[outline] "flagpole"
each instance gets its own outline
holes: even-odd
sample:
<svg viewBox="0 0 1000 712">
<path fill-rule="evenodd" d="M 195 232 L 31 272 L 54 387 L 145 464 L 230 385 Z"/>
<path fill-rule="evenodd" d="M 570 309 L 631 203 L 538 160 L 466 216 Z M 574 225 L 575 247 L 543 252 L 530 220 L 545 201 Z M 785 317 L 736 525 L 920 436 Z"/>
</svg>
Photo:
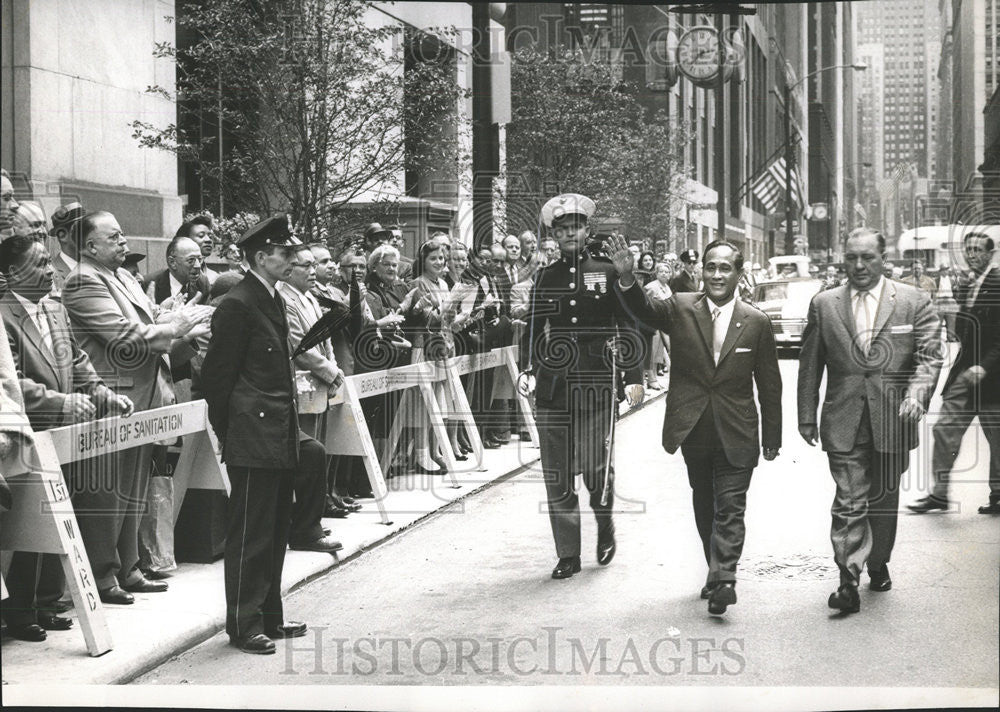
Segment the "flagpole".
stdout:
<svg viewBox="0 0 1000 712">
<path fill-rule="evenodd" d="M 792 222 L 794 209 L 792 200 L 791 176 L 794 153 L 792 149 L 791 116 L 791 87 L 786 73 L 784 80 L 784 123 L 785 145 L 785 200 L 786 226 L 784 254 L 791 255 L 794 251 L 794 239 Z"/>
</svg>

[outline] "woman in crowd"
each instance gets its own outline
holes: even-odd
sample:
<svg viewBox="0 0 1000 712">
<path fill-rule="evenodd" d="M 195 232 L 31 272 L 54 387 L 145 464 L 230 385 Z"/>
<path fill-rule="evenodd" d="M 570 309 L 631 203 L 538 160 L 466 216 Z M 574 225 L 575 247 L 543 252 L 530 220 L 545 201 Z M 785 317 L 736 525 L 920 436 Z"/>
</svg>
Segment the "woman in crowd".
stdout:
<svg viewBox="0 0 1000 712">
<path fill-rule="evenodd" d="M 655 272 L 656 262 L 654 254 L 650 251 L 644 251 L 639 255 L 637 267 L 634 272 L 636 280 L 640 283 L 640 286 L 644 287 L 655 280 Z"/>
<path fill-rule="evenodd" d="M 372 321 L 362 332 L 356 341 L 354 351 L 356 373 L 378 371 L 409 363 L 411 344 L 405 337 L 402 326 L 405 321 L 404 312 L 409 309 L 406 286 L 398 279 L 399 251 L 389 244 L 380 244 L 369 254 L 365 298 L 371 311 Z M 381 447 L 390 430 L 395 412 L 400 399 L 400 390 L 363 399 L 362 405 L 377 451 L 381 452 Z"/>
<path fill-rule="evenodd" d="M 664 374 L 669 367 L 669 356 L 667 346 L 667 336 L 661 332 L 653 332 L 647 344 L 646 379 L 647 387 L 653 390 L 662 390 L 656 376 Z M 655 265 L 655 278 L 645 286 L 646 293 L 651 300 L 665 300 L 673 295 L 668 283 L 674 273 L 667 262 L 660 262 Z"/>
<path fill-rule="evenodd" d="M 231 243 L 222 249 L 222 256 L 227 263 L 229 272 L 237 273 L 243 275 L 247 274 L 244 265 L 244 259 L 241 248 L 234 243 Z"/>
<path fill-rule="evenodd" d="M 442 312 L 450 293 L 444 278 L 448 263 L 448 248 L 439 240 L 432 238 L 421 246 L 413 266 L 414 276 L 412 286 L 416 291 L 413 304 L 408 315 L 408 324 L 412 327 L 413 341 L 412 362 L 433 361 L 440 365 L 455 352 L 448 348 L 449 342 L 442 336 Z M 428 474 L 442 474 L 448 471 L 440 450 L 430 451 L 430 424 L 422 411 L 411 420 L 420 422 L 414 434 L 414 458 L 416 471 Z M 443 382 L 435 382 L 434 392 L 440 403 L 444 392 Z M 443 412 L 452 412 L 449 407 Z"/>
</svg>

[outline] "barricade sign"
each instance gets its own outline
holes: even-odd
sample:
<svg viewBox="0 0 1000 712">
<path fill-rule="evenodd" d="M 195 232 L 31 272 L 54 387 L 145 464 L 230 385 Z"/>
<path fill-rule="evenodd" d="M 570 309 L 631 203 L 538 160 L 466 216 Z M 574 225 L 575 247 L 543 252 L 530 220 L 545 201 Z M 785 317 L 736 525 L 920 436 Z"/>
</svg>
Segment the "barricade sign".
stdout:
<svg viewBox="0 0 1000 712">
<path fill-rule="evenodd" d="M 101 655 L 112 648 L 103 610 L 63 476 L 61 465 L 183 436 L 183 445 L 174 478 L 174 523 L 177 518 L 185 494 L 188 488 L 230 490 L 227 474 L 217 455 L 217 441 L 208 423 L 206 402 L 200 400 L 136 413 L 129 417 L 115 416 L 34 433 L 34 446 L 20 451 L 2 463 L 2 471 L 15 490 L 15 508 L 3 515 L 3 548 L 7 550 L 59 554 L 89 652 L 93 656 Z"/>
</svg>

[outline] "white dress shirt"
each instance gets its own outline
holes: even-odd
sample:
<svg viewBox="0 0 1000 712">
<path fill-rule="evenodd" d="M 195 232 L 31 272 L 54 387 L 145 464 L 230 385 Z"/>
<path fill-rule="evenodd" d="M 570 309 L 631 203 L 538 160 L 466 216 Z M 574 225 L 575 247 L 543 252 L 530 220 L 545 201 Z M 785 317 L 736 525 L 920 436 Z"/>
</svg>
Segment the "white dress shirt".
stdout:
<svg viewBox="0 0 1000 712">
<path fill-rule="evenodd" d="M 735 294 L 729 301 L 721 305 L 717 305 L 710 299 L 706 298 L 710 315 L 714 315 L 715 310 L 718 310 L 718 316 L 713 317 L 713 356 L 715 364 L 718 365 L 721 353 L 721 348 L 729 329 L 735 307 L 736 299 Z"/>
<path fill-rule="evenodd" d="M 52 344 L 50 327 L 46 316 L 40 305 L 32 302 L 16 292 L 12 292 L 18 301 L 25 310 L 38 330 L 45 344 L 51 348 Z"/>
</svg>

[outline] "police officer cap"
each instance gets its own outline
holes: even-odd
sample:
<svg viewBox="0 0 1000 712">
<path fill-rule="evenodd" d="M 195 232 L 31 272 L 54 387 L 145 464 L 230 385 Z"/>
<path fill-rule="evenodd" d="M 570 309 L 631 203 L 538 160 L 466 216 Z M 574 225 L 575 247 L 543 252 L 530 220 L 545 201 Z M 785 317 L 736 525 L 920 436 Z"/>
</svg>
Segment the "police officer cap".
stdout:
<svg viewBox="0 0 1000 712">
<path fill-rule="evenodd" d="M 240 247 L 248 254 L 250 250 L 264 249 L 271 246 L 294 246 L 304 244 L 292 233 L 290 217 L 286 214 L 280 213 L 265 219 L 251 227 L 236 243 Z"/>
<path fill-rule="evenodd" d="M 379 223 L 375 222 L 370 224 L 364 231 L 364 238 L 366 242 L 371 242 L 375 240 L 387 240 L 392 237 L 392 233 L 389 229 L 385 228 Z"/>
<path fill-rule="evenodd" d="M 541 221 L 547 227 L 552 227 L 553 221 L 568 215 L 582 215 L 589 220 L 595 214 L 596 206 L 593 200 L 585 196 L 574 193 L 567 193 L 556 196 L 545 203 L 541 211 Z"/>
<path fill-rule="evenodd" d="M 86 211 L 79 202 L 74 202 L 61 206 L 55 210 L 52 216 L 52 229 L 48 232 L 52 236 L 58 238 L 68 233 L 74 224 L 81 220 L 86 215 Z"/>
<path fill-rule="evenodd" d="M 693 249 L 689 249 L 682 252 L 679 257 L 680 261 L 687 264 L 694 264 L 698 262 L 699 256 L 699 252 Z"/>
</svg>

